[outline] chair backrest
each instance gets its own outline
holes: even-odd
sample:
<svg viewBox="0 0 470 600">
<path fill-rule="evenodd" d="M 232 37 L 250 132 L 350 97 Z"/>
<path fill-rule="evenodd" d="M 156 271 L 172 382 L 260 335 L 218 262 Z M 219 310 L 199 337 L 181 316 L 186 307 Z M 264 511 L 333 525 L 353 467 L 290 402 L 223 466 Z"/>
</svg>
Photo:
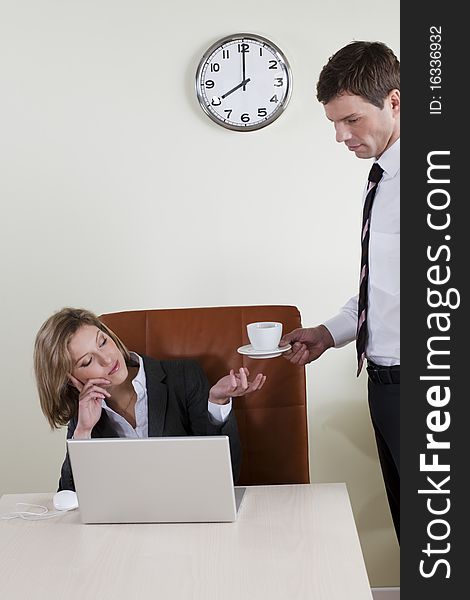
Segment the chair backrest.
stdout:
<svg viewBox="0 0 470 600">
<path fill-rule="evenodd" d="M 249 322 L 264 321 L 282 321 L 284 333 L 301 326 L 300 312 L 293 306 L 267 306 L 215 307 L 176 309 L 142 310 L 105 314 L 100 317 L 122 340 L 130 350 L 159 359 L 190 358 L 197 359 L 212 385 L 232 368 L 248 367 L 251 377 L 261 372 L 267 375 L 267 381 L 260 392 L 235 399 L 233 404 L 238 423 L 243 453 L 239 485 L 252 485 L 309 483 L 309 475 L 305 369 L 292 364 L 280 357 L 272 359 L 251 359 L 237 353 L 237 348 L 249 343 L 245 327 Z"/>
</svg>

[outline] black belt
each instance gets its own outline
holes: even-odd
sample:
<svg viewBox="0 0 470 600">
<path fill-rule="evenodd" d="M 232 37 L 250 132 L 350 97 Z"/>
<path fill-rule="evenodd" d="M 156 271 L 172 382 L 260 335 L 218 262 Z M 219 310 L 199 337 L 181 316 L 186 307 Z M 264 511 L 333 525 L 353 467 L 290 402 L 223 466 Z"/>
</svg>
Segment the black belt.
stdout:
<svg viewBox="0 0 470 600">
<path fill-rule="evenodd" d="M 382 384 L 400 384 L 400 365 L 386 366 L 378 365 L 368 360 L 367 372 L 370 380 L 375 383 Z"/>
</svg>

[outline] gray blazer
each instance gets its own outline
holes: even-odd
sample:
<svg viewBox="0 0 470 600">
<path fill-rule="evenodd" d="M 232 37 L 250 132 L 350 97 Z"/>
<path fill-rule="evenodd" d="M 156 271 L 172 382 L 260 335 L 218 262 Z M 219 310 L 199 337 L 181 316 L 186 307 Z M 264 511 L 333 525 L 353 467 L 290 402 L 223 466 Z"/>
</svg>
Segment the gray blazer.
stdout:
<svg viewBox="0 0 470 600">
<path fill-rule="evenodd" d="M 234 482 L 238 481 L 241 463 L 241 448 L 236 419 L 232 410 L 225 424 L 215 424 L 209 416 L 207 405 L 209 390 L 209 384 L 205 375 L 198 363 L 192 360 L 170 360 L 160 361 L 144 356 L 143 359 L 147 386 L 148 404 L 148 437 L 155 437 L 217 435 L 227 435 L 229 439 Z M 119 437 L 106 413 L 103 409 L 100 419 L 92 430 L 92 438 L 106 438 Z M 59 489 L 75 489 L 68 452 L 60 472 Z M 72 437 L 77 424 L 77 416 L 68 423 L 67 439 Z"/>
</svg>

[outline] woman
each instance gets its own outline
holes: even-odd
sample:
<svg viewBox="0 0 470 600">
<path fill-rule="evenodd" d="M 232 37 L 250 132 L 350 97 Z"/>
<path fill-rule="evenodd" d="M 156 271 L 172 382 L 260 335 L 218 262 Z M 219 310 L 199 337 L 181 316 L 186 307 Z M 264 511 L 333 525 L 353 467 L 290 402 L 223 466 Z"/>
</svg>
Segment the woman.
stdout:
<svg viewBox="0 0 470 600">
<path fill-rule="evenodd" d="M 239 477 L 241 451 L 236 420 L 231 408 L 231 398 L 253 392 L 263 387 L 266 377 L 259 373 L 252 382 L 248 381 L 249 370 L 241 367 L 237 373 L 232 370 L 209 389 L 208 381 L 197 362 L 189 360 L 155 360 L 129 351 L 117 336 L 92 313 L 84 309 L 64 308 L 50 317 L 41 327 L 36 337 L 34 352 L 34 366 L 41 408 L 52 428 L 58 428 L 68 423 L 67 438 L 80 439 L 118 437 L 140 438 L 149 437 L 199 435 L 228 435 L 230 443 L 234 481 Z M 75 489 L 68 454 L 62 466 L 59 489 Z"/>
</svg>

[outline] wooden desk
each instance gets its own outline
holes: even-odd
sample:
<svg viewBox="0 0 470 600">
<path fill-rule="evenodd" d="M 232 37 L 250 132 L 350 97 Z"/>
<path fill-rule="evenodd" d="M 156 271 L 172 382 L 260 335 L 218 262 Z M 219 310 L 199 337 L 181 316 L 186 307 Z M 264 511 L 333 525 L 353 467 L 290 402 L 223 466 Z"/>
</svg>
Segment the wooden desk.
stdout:
<svg viewBox="0 0 470 600">
<path fill-rule="evenodd" d="M 0 597 L 10 600 L 57 600 L 61 599 L 132 600 L 155 598 L 168 600 L 373 600 L 345 484 L 325 484 L 248 487 L 235 523 L 185 524 L 82 525 L 77 511 L 42 521 L 0 520 Z M 0 500 L 0 515 L 14 509 L 16 502 L 38 503 L 52 509 L 51 494 L 4 495 Z"/>
</svg>

